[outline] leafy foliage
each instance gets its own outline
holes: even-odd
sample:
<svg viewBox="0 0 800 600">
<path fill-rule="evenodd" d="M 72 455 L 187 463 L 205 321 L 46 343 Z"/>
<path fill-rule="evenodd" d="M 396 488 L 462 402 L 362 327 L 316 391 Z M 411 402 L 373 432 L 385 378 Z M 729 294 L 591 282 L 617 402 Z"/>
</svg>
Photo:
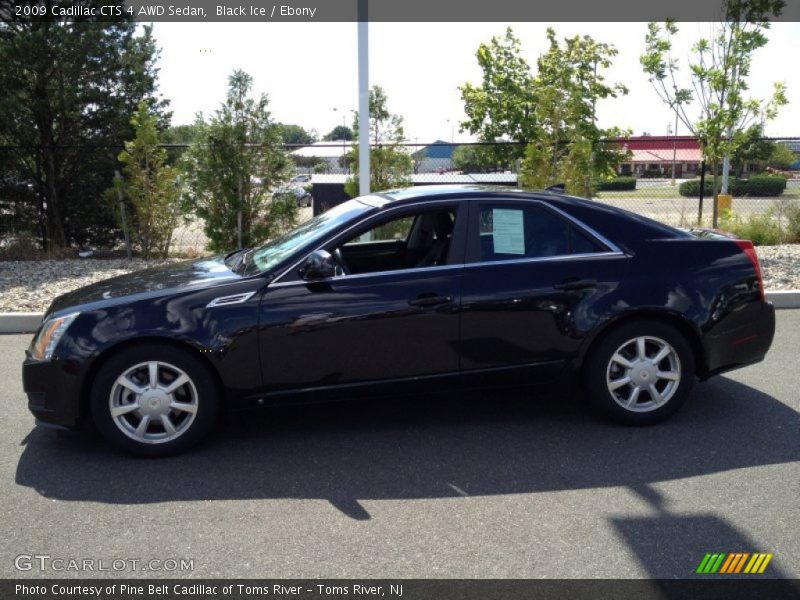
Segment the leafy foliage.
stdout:
<svg viewBox="0 0 800 600">
<path fill-rule="evenodd" d="M 413 160 L 401 145 L 404 139 L 403 118 L 389 111 L 387 97 L 381 86 L 373 86 L 370 90 L 369 97 L 370 129 L 368 133 L 371 145 L 370 152 L 370 191 L 378 191 L 411 185 L 408 175 L 413 169 Z M 359 195 L 358 173 L 359 153 L 357 145 L 347 156 L 355 174 L 345 182 L 345 192 L 353 198 Z M 357 137 L 359 135 L 358 126 L 358 114 L 354 120 L 354 129 Z"/>
<path fill-rule="evenodd" d="M 745 217 L 729 210 L 724 210 L 720 216 L 719 227 L 723 230 L 735 234 L 738 238 L 751 241 L 757 245 L 775 245 L 781 242 L 781 233 L 779 224 L 770 212 L 762 214 L 750 214 Z"/>
<path fill-rule="evenodd" d="M 597 101 L 627 93 L 627 89 L 620 84 L 609 85 L 604 81 L 603 70 L 609 68 L 618 51 L 611 45 L 597 42 L 589 36 L 575 36 L 564 40 L 563 47 L 559 42 L 553 29 L 549 28 L 547 33 L 550 44 L 548 51 L 537 60 L 538 73 L 533 85 L 537 101 L 535 114 L 539 130 L 537 138 L 528 145 L 520 170 L 520 180 L 523 187 L 544 188 L 557 183 L 564 183 L 567 193 L 591 197 L 595 180 L 613 177 L 617 166 L 626 156 L 618 146 L 602 141 L 607 137 L 621 137 L 625 133 L 617 129 L 601 130 L 594 121 Z"/>
<path fill-rule="evenodd" d="M 285 144 L 311 144 L 316 141 L 316 136 L 314 132 L 310 132 L 304 129 L 302 126 L 294 124 L 277 124 L 278 130 L 281 138 Z"/>
<path fill-rule="evenodd" d="M 747 129 L 743 134 L 740 144 L 736 146 L 731 156 L 731 167 L 740 177 L 746 165 L 750 165 L 758 171 L 763 170 L 775 150 L 776 145 L 773 141 L 763 138 L 763 129 L 761 124 L 754 124 Z"/>
<path fill-rule="evenodd" d="M 343 125 L 339 125 L 334 128 L 327 134 L 323 138 L 324 141 L 342 141 L 340 140 L 350 141 L 354 139 L 354 134 L 352 129 L 348 127 Z"/>
<path fill-rule="evenodd" d="M 499 168 L 495 160 L 495 154 L 492 150 L 492 146 L 472 145 L 459 145 L 453 152 L 452 158 L 454 167 L 464 173 L 486 173 L 495 171 Z"/>
<path fill-rule="evenodd" d="M 787 145 L 778 143 L 774 145 L 773 151 L 768 158 L 767 163 L 769 167 L 780 170 L 788 170 L 794 163 L 798 161 L 798 157 Z"/>
<path fill-rule="evenodd" d="M 292 208 L 296 211 L 296 205 L 288 202 L 271 202 L 272 190 L 290 177 L 293 171 L 292 162 L 283 149 L 280 131 L 271 118 L 266 94 L 256 99 L 249 97 L 252 86 L 252 77 L 239 69 L 230 76 L 227 99 L 207 124 L 203 124 L 202 133 L 186 154 L 184 163 L 189 187 L 188 200 L 191 209 L 206 222 L 204 228 L 212 250 L 221 251 L 254 245 L 271 236 L 293 218 L 291 214 Z"/>
<path fill-rule="evenodd" d="M 135 132 L 134 140 L 127 141 L 119 159 L 124 165 L 123 170 L 124 178 L 117 183 L 133 207 L 132 226 L 133 240 L 138 246 L 144 258 L 150 258 L 156 254 L 164 258 L 168 256 L 172 235 L 181 215 L 179 199 L 179 180 L 177 168 L 167 165 L 167 151 L 159 146 L 160 138 L 157 126 L 157 116 L 151 112 L 146 103 L 141 102 L 131 121 Z"/>
<path fill-rule="evenodd" d="M 539 131 L 535 113 L 537 102 L 533 76 L 530 66 L 522 56 L 520 41 L 509 26 L 502 38 L 493 37 L 488 44 L 481 44 L 475 55 L 483 74 L 481 84 L 477 86 L 467 82 L 459 88 L 467 117 L 459 129 L 477 136 L 480 142 L 493 142 L 500 138 L 521 143 L 517 145 L 497 146 L 491 149 L 495 163 L 506 165 L 523 155 L 526 143 L 537 139 Z"/>
<path fill-rule="evenodd" d="M 667 21 L 663 26 L 650 22 L 646 39 L 646 52 L 639 58 L 643 68 L 658 95 L 677 115 L 691 133 L 700 139 L 705 160 L 711 164 L 715 174 L 713 188 L 717 189 L 716 165 L 726 157 L 731 157 L 747 138 L 747 131 L 751 124 L 759 120 L 772 120 L 776 115 L 779 108 L 787 103 L 784 83 L 775 83 L 771 97 L 765 100 L 747 97 L 752 55 L 769 41 L 765 33 L 770 27 L 769 18 L 780 14 L 785 5 L 785 0 L 726 0 L 725 5 L 725 18 L 714 29 L 713 37 L 699 39 L 693 47 L 693 58 L 688 62 L 689 82 L 679 80 L 679 61 L 672 54 L 673 39 L 679 30 L 673 21 Z M 691 116 L 689 110 L 695 104 L 699 110 L 696 117 Z"/>
<path fill-rule="evenodd" d="M 19 146 L 2 168 L 8 177 L 33 184 L 35 199 L 30 209 L 46 223 L 44 241 L 50 249 L 72 244 L 112 245 L 120 232 L 103 192 L 112 184 L 117 151 L 108 149 L 133 136 L 129 118 L 140 101 L 145 101 L 164 124 L 168 119 L 164 102 L 155 95 L 155 61 L 158 53 L 149 26 L 137 33 L 137 26 L 127 16 L 115 22 L 56 20 L 48 19 L 0 23 L 0 144 Z M 72 4 L 94 9 L 109 3 L 98 0 L 78 0 Z"/>
<path fill-rule="evenodd" d="M 765 176 L 755 175 L 747 179 L 731 179 L 729 187 L 729 193 L 734 196 L 748 196 L 761 197 L 780 196 L 786 188 L 787 181 L 785 177 L 775 176 Z M 699 197 L 700 185 L 699 178 L 682 182 L 679 187 L 680 195 L 686 197 Z M 712 194 L 713 182 L 707 178 L 704 183 L 704 196 L 709 198 Z"/>
<path fill-rule="evenodd" d="M 607 180 L 603 180 L 597 183 L 597 190 L 602 191 L 626 191 L 635 190 L 637 179 L 634 177 L 616 177 L 613 179 Z"/>
</svg>

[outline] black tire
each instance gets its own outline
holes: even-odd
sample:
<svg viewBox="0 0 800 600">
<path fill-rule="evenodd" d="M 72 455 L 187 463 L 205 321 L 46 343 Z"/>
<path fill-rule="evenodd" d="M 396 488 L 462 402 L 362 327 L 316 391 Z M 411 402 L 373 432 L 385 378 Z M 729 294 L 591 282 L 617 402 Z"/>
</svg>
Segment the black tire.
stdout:
<svg viewBox="0 0 800 600">
<path fill-rule="evenodd" d="M 91 411 L 94 423 L 103 436 L 116 445 L 132 453 L 143 456 L 156 457 L 178 454 L 186 450 L 198 442 L 208 433 L 215 422 L 219 405 L 219 389 L 216 381 L 206 365 L 188 350 L 163 344 L 143 343 L 123 350 L 113 356 L 102 366 L 94 380 L 91 392 Z M 159 414 L 148 415 L 148 424 L 144 427 L 145 437 L 163 435 L 165 440 L 140 441 L 131 437 L 135 432 L 124 433 L 125 424 L 119 425 L 111 413 L 112 395 L 126 394 L 132 405 L 134 398 L 138 400 L 137 405 L 143 404 L 144 400 L 131 391 L 116 385 L 117 380 L 136 366 L 157 361 L 161 365 L 156 368 L 157 378 L 164 379 L 181 371 L 189 379 L 171 395 L 146 389 L 153 396 L 152 400 L 144 397 L 147 401 L 156 403 L 157 409 L 167 411 L 170 422 L 176 429 L 177 436 L 170 440 L 167 428 L 158 423 Z M 193 409 L 168 410 L 165 405 L 158 405 L 157 393 L 163 394 L 162 401 L 180 400 L 182 405 Z M 124 417 L 129 427 L 135 427 L 137 419 L 143 418 L 139 408 Z M 143 388 L 148 387 L 145 380 L 137 382 Z M 139 376 L 140 371 L 135 371 L 129 380 Z M 163 386 L 168 387 L 171 382 L 167 381 Z"/>
<path fill-rule="evenodd" d="M 591 404 L 607 416 L 618 422 L 630 425 L 647 425 L 662 421 L 679 409 L 687 399 L 693 386 L 695 378 L 695 364 L 693 352 L 688 342 L 679 330 L 661 321 L 644 319 L 621 323 L 602 336 L 589 351 L 583 373 L 584 392 Z M 653 361 L 640 361 L 638 351 L 638 342 L 638 338 L 645 338 L 645 357 L 651 359 L 658 358 L 660 350 L 673 351 L 651 368 Z M 634 368 L 629 368 L 613 359 L 619 349 L 623 360 L 633 361 Z M 677 380 L 663 379 L 653 373 L 679 373 Z M 655 397 L 643 387 L 653 382 L 655 376 Z M 609 388 L 615 384 L 622 386 L 613 391 Z M 631 383 L 623 383 L 626 377 Z M 668 347 L 658 345 L 664 342 Z"/>
</svg>

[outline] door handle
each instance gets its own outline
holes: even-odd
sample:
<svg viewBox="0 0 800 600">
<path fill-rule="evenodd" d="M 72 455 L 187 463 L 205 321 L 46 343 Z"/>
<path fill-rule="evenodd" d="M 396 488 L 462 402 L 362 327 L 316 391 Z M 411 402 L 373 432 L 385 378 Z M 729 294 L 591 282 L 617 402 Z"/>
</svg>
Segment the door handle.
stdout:
<svg viewBox="0 0 800 600">
<path fill-rule="evenodd" d="M 571 291 L 597 287 L 597 281 L 594 279 L 588 279 L 568 278 L 552 287 L 557 290 Z"/>
<path fill-rule="evenodd" d="M 415 299 L 409 300 L 408 304 L 412 306 L 423 307 L 430 307 L 453 302 L 453 296 L 440 296 L 433 294 L 422 294 Z"/>
</svg>

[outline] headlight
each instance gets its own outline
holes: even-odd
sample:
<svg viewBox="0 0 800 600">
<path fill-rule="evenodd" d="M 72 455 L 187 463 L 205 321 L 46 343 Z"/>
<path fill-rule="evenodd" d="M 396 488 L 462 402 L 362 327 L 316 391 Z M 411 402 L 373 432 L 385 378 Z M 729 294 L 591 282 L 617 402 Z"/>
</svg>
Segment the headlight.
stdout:
<svg viewBox="0 0 800 600">
<path fill-rule="evenodd" d="M 76 312 L 68 315 L 50 319 L 45 322 L 40 329 L 33 342 L 31 349 L 31 356 L 37 360 L 50 360 L 61 338 L 70 325 L 79 314 Z"/>
</svg>

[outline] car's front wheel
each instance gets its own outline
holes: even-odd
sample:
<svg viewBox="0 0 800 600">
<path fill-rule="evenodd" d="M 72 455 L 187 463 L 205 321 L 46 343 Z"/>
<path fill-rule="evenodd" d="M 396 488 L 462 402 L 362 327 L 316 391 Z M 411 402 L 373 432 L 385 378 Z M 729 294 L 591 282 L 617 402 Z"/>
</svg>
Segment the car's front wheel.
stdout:
<svg viewBox="0 0 800 600">
<path fill-rule="evenodd" d="M 585 369 L 585 384 L 586 392 L 593 404 L 615 420 L 628 424 L 650 424 L 660 421 L 672 414 L 686 401 L 693 385 L 695 376 L 694 357 L 689 343 L 677 329 L 665 323 L 649 320 L 638 320 L 621 324 L 603 337 L 591 351 Z"/>
<path fill-rule="evenodd" d="M 165 345 L 143 344 L 122 351 L 109 359 L 98 372 L 92 388 L 91 405 L 93 419 L 101 433 L 111 441 L 129 451 L 145 456 L 163 456 L 182 452 L 201 439 L 213 425 L 217 412 L 219 394 L 214 379 L 199 359 L 186 350 Z"/>
</svg>

